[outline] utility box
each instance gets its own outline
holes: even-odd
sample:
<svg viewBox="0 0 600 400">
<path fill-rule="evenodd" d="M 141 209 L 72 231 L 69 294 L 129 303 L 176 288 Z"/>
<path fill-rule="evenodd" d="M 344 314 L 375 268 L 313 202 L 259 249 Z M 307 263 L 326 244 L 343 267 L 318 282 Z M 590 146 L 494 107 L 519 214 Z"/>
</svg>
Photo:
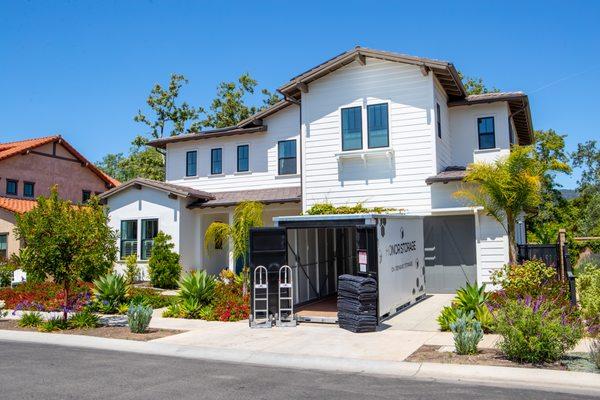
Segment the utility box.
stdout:
<svg viewBox="0 0 600 400">
<path fill-rule="evenodd" d="M 376 279 L 378 288 L 377 315 L 379 322 L 397 313 L 425 296 L 425 275 L 423 217 L 398 214 L 354 214 L 350 215 L 310 215 L 274 218 L 275 228 L 255 228 L 250 230 L 250 264 L 252 271 L 259 266 L 264 266 L 273 273 L 284 264 L 292 267 L 294 307 L 299 321 L 337 322 L 337 307 L 336 298 L 338 277 L 343 274 L 371 276 Z M 276 301 L 269 301 L 272 314 L 278 313 Z M 276 291 L 275 286 L 270 295 Z"/>
</svg>

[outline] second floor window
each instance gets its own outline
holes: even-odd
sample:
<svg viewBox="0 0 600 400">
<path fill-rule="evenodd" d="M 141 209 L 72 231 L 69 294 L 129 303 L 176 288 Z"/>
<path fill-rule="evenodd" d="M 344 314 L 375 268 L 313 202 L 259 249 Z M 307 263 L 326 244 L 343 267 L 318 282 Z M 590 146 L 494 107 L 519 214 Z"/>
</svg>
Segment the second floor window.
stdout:
<svg viewBox="0 0 600 400">
<path fill-rule="evenodd" d="M 137 220 L 125 220 L 121 221 L 120 242 L 120 253 L 121 259 L 124 259 L 130 255 L 137 254 Z"/>
<path fill-rule="evenodd" d="M 278 174 L 283 175 L 296 174 L 297 172 L 296 140 L 288 140 L 284 141 L 278 141 Z"/>
<path fill-rule="evenodd" d="M 197 174 L 197 151 L 188 151 L 186 154 L 186 176 L 196 176 Z"/>
<path fill-rule="evenodd" d="M 146 260 L 150 258 L 153 244 L 154 240 L 158 233 L 158 219 L 145 219 L 141 221 L 142 225 L 141 240 L 141 260 Z"/>
<path fill-rule="evenodd" d="M 35 190 L 34 192 L 35 183 L 31 182 L 24 182 L 23 191 L 23 195 L 24 197 L 33 198 L 35 197 Z"/>
<path fill-rule="evenodd" d="M 367 106 L 368 134 L 368 147 L 372 148 L 389 147 L 388 114 L 388 103 Z"/>
<path fill-rule="evenodd" d="M 221 148 L 211 149 L 211 174 L 215 175 L 217 174 L 221 174 L 222 172 L 222 150 Z"/>
<path fill-rule="evenodd" d="M 441 112 L 439 103 L 436 103 L 436 124 L 437 136 L 440 138 L 442 138 L 441 116 Z"/>
<path fill-rule="evenodd" d="M 478 118 L 477 122 L 478 128 L 478 133 L 479 149 L 490 149 L 495 148 L 495 138 L 494 117 L 485 117 L 481 118 Z"/>
<path fill-rule="evenodd" d="M 6 184 L 6 194 L 9 195 L 17 195 L 18 193 L 18 182 L 17 180 L 7 179 Z"/>
<path fill-rule="evenodd" d="M 241 145 L 237 146 L 237 172 L 244 172 L 249 171 L 249 145 Z"/>
<path fill-rule="evenodd" d="M 343 108 L 341 111 L 342 141 L 342 151 L 353 150 L 357 150 L 362 149 L 362 107 Z"/>
</svg>

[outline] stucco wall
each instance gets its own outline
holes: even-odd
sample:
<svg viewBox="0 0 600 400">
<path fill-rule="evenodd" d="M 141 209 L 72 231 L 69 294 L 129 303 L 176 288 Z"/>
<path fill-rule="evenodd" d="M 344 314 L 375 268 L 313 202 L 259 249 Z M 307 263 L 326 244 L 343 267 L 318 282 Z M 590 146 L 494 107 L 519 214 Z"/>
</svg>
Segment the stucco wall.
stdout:
<svg viewBox="0 0 600 400">
<path fill-rule="evenodd" d="M 8 252 L 8 256 L 16 252 L 18 252 L 20 245 L 13 232 L 15 224 L 15 218 L 13 214 L 5 210 L 0 209 L 0 234 L 8 234 L 7 247 Z"/>
<path fill-rule="evenodd" d="M 83 166 L 63 146 L 56 144 L 56 155 L 62 157 L 70 159 L 68 160 L 31 153 L 26 155 L 17 155 L 0 162 L 0 196 L 6 196 L 6 179 L 13 179 L 18 180 L 18 197 L 23 197 L 23 185 L 25 181 L 35 183 L 35 197 L 49 194 L 51 186 L 57 183 L 60 197 L 76 202 L 81 202 L 83 189 L 93 192 L 102 192 L 106 190 L 105 183 L 87 167 Z M 53 143 L 34 149 L 49 155 L 53 154 Z"/>
</svg>

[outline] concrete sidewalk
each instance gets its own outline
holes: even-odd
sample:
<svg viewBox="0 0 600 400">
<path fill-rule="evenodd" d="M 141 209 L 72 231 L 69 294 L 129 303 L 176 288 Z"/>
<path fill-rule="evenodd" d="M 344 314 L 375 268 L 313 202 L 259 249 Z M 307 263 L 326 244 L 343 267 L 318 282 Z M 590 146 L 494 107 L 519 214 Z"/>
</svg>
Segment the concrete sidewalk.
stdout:
<svg viewBox="0 0 600 400">
<path fill-rule="evenodd" d="M 557 392 L 600 395 L 600 380 L 598 374 L 523 368 L 513 368 L 471 365 L 441 364 L 361 359 L 341 357 L 310 356 L 298 354 L 282 354 L 238 348 L 223 348 L 183 345 L 178 345 L 160 340 L 149 342 L 141 342 L 85 336 L 52 334 L 44 333 L 0 330 L 0 340 L 21 342 L 40 343 L 63 346 L 119 351 L 196 359 L 300 369 L 331 371 L 399 377 L 408 377 L 448 382 L 467 382 L 500 387 L 527 388 Z M 228 341 L 228 337 L 221 337 L 222 341 Z"/>
</svg>

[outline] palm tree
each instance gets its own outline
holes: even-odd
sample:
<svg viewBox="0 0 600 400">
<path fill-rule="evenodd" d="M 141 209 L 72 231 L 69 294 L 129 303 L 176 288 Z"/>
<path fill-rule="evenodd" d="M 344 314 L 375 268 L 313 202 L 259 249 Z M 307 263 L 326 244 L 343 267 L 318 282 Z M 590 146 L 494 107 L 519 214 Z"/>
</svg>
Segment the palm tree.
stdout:
<svg viewBox="0 0 600 400">
<path fill-rule="evenodd" d="M 263 210 L 264 206 L 262 203 L 251 201 L 241 202 L 236 208 L 235 207 L 232 225 L 221 222 L 214 222 L 209 225 L 205 233 L 204 242 L 205 247 L 209 252 L 213 243 L 226 243 L 230 238 L 233 243 L 233 257 L 235 261 L 241 257 L 243 261 L 244 293 L 246 293 L 247 287 L 249 236 L 250 228 L 263 226 Z"/>
<path fill-rule="evenodd" d="M 480 162 L 469 165 L 465 182 L 471 184 L 454 193 L 454 196 L 465 199 L 472 205 L 483 207 L 485 212 L 499 222 L 508 235 L 510 263 L 515 263 L 517 251 L 515 235 L 515 227 L 516 219 L 520 214 L 530 212 L 540 204 L 541 198 L 541 183 L 543 172 L 543 167 L 532 154 L 532 147 L 525 147 L 515 146 L 507 157 L 503 157 L 492 163 L 484 163 Z"/>
</svg>

